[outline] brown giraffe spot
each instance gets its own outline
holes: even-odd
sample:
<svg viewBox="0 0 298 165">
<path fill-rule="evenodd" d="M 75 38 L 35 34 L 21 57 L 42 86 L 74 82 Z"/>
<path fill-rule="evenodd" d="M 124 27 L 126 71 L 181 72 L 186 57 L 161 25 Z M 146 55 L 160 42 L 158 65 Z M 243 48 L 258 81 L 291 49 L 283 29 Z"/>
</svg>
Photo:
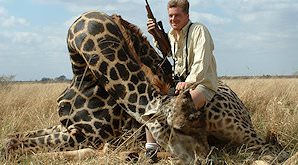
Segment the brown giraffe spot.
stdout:
<svg viewBox="0 0 298 165">
<path fill-rule="evenodd" d="M 98 34 L 103 33 L 105 29 L 104 30 L 104 26 L 100 23 L 96 21 L 89 21 L 87 27 L 88 33 L 94 36 Z"/>
<path fill-rule="evenodd" d="M 76 33 L 84 29 L 85 24 L 85 20 L 81 19 L 83 20 L 81 20 L 78 22 L 77 23 L 74 28 L 74 33 Z"/>
</svg>

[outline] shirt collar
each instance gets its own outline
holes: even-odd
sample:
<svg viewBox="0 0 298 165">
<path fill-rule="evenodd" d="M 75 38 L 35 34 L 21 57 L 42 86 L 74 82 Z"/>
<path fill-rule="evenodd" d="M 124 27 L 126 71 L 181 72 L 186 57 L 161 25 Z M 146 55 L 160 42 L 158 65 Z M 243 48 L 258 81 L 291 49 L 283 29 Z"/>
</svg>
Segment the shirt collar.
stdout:
<svg viewBox="0 0 298 165">
<path fill-rule="evenodd" d="M 183 37 L 187 32 L 187 30 L 191 23 L 190 19 L 187 24 L 184 26 L 180 32 L 180 34 L 181 32 Z M 175 34 L 173 28 L 171 28 L 169 32 L 169 34 L 173 36 L 174 38 Z"/>
</svg>

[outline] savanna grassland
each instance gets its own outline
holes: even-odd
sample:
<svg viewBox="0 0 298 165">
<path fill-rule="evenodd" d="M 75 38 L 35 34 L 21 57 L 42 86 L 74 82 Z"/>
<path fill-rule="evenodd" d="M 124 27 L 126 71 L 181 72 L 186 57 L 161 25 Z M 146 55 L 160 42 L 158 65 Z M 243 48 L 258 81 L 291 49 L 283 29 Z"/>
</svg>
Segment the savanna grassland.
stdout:
<svg viewBox="0 0 298 165">
<path fill-rule="evenodd" d="M 250 111 L 253 123 L 258 133 L 262 136 L 266 136 L 267 131 L 274 132 L 277 136 L 279 142 L 287 148 L 284 149 L 292 155 L 298 151 L 298 78 L 277 78 L 263 79 L 251 78 L 249 79 L 223 79 L 223 82 L 227 83 L 239 96 Z M 68 83 L 6 83 L 0 85 L 0 146 L 2 149 L 6 137 L 11 133 L 22 131 L 44 128 L 59 124 L 58 115 L 56 109 L 56 100 L 60 93 L 67 87 Z M 24 156 L 17 158 L 4 159 L 2 156 L 0 159 L 0 164 L 90 164 L 113 164 L 126 163 L 119 160 L 117 153 L 113 152 L 115 154 L 90 158 L 86 160 L 74 161 L 68 161 L 56 157 Z M 249 162 L 251 154 L 239 149 L 235 152 L 231 153 L 223 149 L 218 149 L 218 159 L 229 164 L 240 164 Z M 159 164 L 170 164 L 170 160 L 161 160 Z M 141 158 L 136 164 L 145 164 Z"/>
</svg>

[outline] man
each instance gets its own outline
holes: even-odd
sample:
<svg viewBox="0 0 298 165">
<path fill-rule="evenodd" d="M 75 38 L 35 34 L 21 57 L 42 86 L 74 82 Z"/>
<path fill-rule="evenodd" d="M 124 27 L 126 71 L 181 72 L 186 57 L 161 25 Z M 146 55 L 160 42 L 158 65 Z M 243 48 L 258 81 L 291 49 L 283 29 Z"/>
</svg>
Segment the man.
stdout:
<svg viewBox="0 0 298 165">
<path fill-rule="evenodd" d="M 187 87 L 190 83 L 197 82 L 201 82 L 195 89 L 190 91 L 190 93 L 198 111 L 205 105 L 206 101 L 210 101 L 214 95 L 217 88 L 218 82 L 215 59 L 213 54 L 214 46 L 212 38 L 207 28 L 203 25 L 199 23 L 192 23 L 189 18 L 189 2 L 186 0 L 169 0 L 167 8 L 168 10 L 169 21 L 171 28 L 168 34 L 174 61 L 174 73 L 176 78 L 180 79 L 175 88 L 176 89 L 175 94 L 179 94 L 179 92 Z M 156 154 L 158 147 L 150 132 L 146 130 L 147 143 L 146 144 L 146 155 L 150 157 L 153 161 L 157 160 Z M 153 35 L 153 31 L 156 28 L 154 20 L 148 18 L 147 24 L 148 32 Z"/>
</svg>

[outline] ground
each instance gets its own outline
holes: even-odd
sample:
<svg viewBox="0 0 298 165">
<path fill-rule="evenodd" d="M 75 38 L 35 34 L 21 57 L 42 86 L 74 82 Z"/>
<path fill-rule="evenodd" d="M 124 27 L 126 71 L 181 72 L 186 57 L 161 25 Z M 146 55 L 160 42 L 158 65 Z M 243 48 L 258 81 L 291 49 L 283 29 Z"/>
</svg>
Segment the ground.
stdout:
<svg viewBox="0 0 298 165">
<path fill-rule="evenodd" d="M 256 129 L 261 135 L 265 136 L 268 130 L 275 132 L 278 136 L 279 142 L 286 146 L 288 152 L 292 155 L 298 151 L 298 94 L 298 78 L 280 78 L 260 79 L 250 78 L 248 79 L 223 79 L 238 95 L 251 112 L 253 123 Z M 60 93 L 64 90 L 68 83 L 10 83 L 6 84 L 0 84 L 0 129 L 0 147 L 2 147 L 4 141 L 8 134 L 15 132 L 43 128 L 58 124 L 58 116 L 56 110 L 56 100 Z M 120 159 L 120 151 L 126 151 L 130 149 L 137 150 L 141 153 L 141 158 L 138 163 L 146 163 L 142 153 L 144 152 L 143 143 L 138 142 L 132 138 L 132 140 L 128 140 L 126 144 L 116 147 L 116 150 L 109 152 L 109 155 L 99 152 L 94 155 L 99 155 L 90 159 L 75 161 L 75 163 L 85 164 L 105 164 L 104 162 L 120 164 L 125 160 Z M 214 149 L 215 154 L 214 159 L 220 162 L 225 162 L 228 164 L 247 163 L 251 161 L 250 153 L 246 152 L 245 148 L 238 148 L 235 152 L 231 151 L 227 148 L 221 149 Z M 75 164 L 73 162 L 54 156 L 27 156 L 26 155 L 17 159 L 13 158 L 8 159 L 0 158 L 0 164 L 16 164 L 17 162 L 25 164 L 29 163 L 38 164 Z M 158 164 L 170 164 L 172 160 L 165 158 Z M 131 136 L 125 136 L 126 139 Z"/>
</svg>

